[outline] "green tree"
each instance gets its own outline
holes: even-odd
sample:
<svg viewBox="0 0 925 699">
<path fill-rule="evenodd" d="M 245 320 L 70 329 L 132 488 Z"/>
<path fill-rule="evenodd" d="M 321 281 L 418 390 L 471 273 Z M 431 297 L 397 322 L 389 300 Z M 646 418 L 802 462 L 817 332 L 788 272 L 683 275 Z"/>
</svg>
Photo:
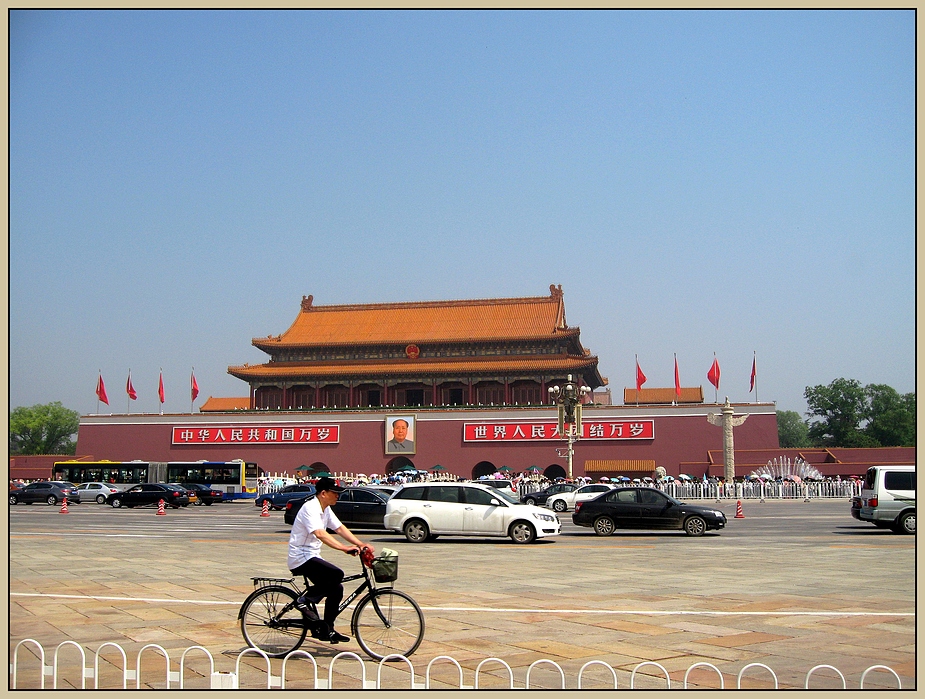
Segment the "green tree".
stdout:
<svg viewBox="0 0 925 699">
<path fill-rule="evenodd" d="M 886 385 L 870 384 L 865 389 L 869 402 L 868 424 L 865 429 L 866 434 L 883 446 L 916 446 L 915 393 L 901 395 L 894 389 Z"/>
<path fill-rule="evenodd" d="M 79 414 L 75 411 L 65 408 L 59 401 L 46 404 L 39 404 L 29 407 L 18 407 L 11 411 L 9 434 L 9 453 L 26 455 L 41 454 L 74 454 L 76 445 L 72 438 L 77 433 L 79 422 Z"/>
<path fill-rule="evenodd" d="M 798 412 L 794 411 L 777 411 L 777 421 L 779 437 L 779 443 L 782 448 L 798 448 L 811 446 L 808 432 L 809 428 L 806 422 L 802 420 Z"/>
</svg>

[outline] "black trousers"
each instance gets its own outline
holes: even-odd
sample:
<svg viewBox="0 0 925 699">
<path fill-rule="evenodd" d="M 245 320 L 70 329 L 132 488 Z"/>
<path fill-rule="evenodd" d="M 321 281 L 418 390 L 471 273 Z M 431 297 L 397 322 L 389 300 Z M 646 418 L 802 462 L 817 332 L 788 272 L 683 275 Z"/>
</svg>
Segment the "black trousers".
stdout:
<svg viewBox="0 0 925 699">
<path fill-rule="evenodd" d="M 329 628 L 333 629 L 334 621 L 338 613 L 339 606 L 343 598 L 343 584 L 344 572 L 333 564 L 319 557 L 310 559 L 295 569 L 291 571 L 293 575 L 306 576 L 313 584 L 306 589 L 306 596 L 317 602 L 324 596 L 325 602 L 323 617 Z"/>
</svg>

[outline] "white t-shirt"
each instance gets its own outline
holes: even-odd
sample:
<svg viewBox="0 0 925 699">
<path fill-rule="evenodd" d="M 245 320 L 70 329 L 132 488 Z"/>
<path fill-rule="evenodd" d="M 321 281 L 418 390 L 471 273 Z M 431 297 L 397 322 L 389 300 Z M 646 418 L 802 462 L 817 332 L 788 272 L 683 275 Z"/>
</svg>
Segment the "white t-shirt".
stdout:
<svg viewBox="0 0 925 699">
<path fill-rule="evenodd" d="M 336 516 L 330 506 L 323 510 L 316 496 L 306 501 L 296 516 L 290 535 L 288 551 L 288 566 L 291 571 L 312 558 L 319 557 L 323 542 L 315 536 L 314 531 L 321 529 L 336 530 L 343 525 Z"/>
</svg>

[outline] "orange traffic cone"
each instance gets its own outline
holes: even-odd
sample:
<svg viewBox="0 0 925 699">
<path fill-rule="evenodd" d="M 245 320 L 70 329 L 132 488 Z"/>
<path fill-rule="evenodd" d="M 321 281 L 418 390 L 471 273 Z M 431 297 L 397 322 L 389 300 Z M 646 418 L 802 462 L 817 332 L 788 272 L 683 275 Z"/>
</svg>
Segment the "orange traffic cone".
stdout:
<svg viewBox="0 0 925 699">
<path fill-rule="evenodd" d="M 742 505 L 740 500 L 738 501 L 737 501 L 735 518 L 745 518 L 745 516 L 742 509 Z"/>
<path fill-rule="evenodd" d="M 260 517 L 268 517 L 270 516 L 269 509 L 269 504 L 267 500 L 264 500 Z"/>
<path fill-rule="evenodd" d="M 163 499 L 160 499 L 158 506 L 157 515 L 166 515 L 165 507 L 165 503 Z"/>
<path fill-rule="evenodd" d="M 59 511 L 60 514 L 68 514 L 69 512 L 67 505 L 67 501 L 66 496 L 63 500 L 61 509 Z"/>
</svg>

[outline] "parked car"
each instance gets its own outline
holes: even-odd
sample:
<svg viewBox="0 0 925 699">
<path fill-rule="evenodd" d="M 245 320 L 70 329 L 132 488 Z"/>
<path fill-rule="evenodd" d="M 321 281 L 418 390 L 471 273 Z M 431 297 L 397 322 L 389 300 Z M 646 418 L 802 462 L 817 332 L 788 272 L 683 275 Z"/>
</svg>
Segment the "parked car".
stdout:
<svg viewBox="0 0 925 699">
<path fill-rule="evenodd" d="M 195 490 L 191 490 L 188 484 L 170 483 L 165 484 L 169 487 L 179 491 L 185 492 L 189 500 L 189 504 L 198 504 L 198 496 Z"/>
<path fill-rule="evenodd" d="M 199 505 L 209 505 L 222 502 L 224 498 L 224 493 L 204 484 L 190 483 L 183 484 L 188 491 L 195 492 L 198 497 L 194 504 Z"/>
<path fill-rule="evenodd" d="M 526 494 L 519 499 L 522 503 L 530 505 L 545 505 L 549 497 L 561 493 L 567 493 L 575 491 L 579 486 L 569 483 L 560 483 L 551 485 L 544 489 Z"/>
<path fill-rule="evenodd" d="M 315 493 L 315 489 L 314 485 L 308 484 L 295 484 L 286 486 L 276 492 L 258 496 L 255 500 L 255 505 L 262 508 L 264 503 L 267 502 L 271 510 L 282 510 L 290 500 L 304 498 Z"/>
<path fill-rule="evenodd" d="M 575 507 L 576 503 L 586 501 L 592 499 L 605 492 L 614 488 L 612 485 L 599 483 L 585 485 L 568 492 L 556 494 L 550 497 L 547 501 L 547 506 L 558 512 L 565 512 Z"/>
<path fill-rule="evenodd" d="M 542 508 L 523 504 L 505 489 L 493 488 L 480 482 L 450 483 L 407 484 L 400 489 L 386 502 L 385 529 L 403 533 L 408 541 L 415 543 L 435 540 L 439 535 L 497 537 L 509 537 L 516 543 L 531 543 L 540 538 L 559 535 L 560 523 L 557 516 Z"/>
<path fill-rule="evenodd" d="M 107 497 L 107 503 L 114 508 L 126 507 L 130 508 L 138 506 L 153 505 L 158 505 L 159 501 L 163 499 L 166 505 L 173 508 L 186 507 L 189 503 L 189 498 L 185 489 L 172 487 L 163 483 L 145 483 L 133 486 L 127 490 L 111 494 Z"/>
<path fill-rule="evenodd" d="M 484 485 L 486 485 L 516 494 L 517 490 L 512 480 L 506 479 L 492 479 L 486 478 L 484 479 L 480 479 L 474 482 Z"/>
<path fill-rule="evenodd" d="M 725 527 L 727 519 L 723 512 L 708 506 L 690 505 L 679 501 L 654 488 L 644 487 L 617 487 L 590 500 L 577 503 L 572 519 L 574 524 L 593 528 L 599 536 L 610 536 L 617 528 L 638 529 L 679 529 L 691 536 L 699 536 L 710 530 L 718 530 Z"/>
<path fill-rule="evenodd" d="M 858 520 L 870 522 L 879 527 L 888 528 L 899 534 L 915 534 L 916 510 L 916 465 L 892 465 L 890 466 L 872 466 L 867 470 L 861 490 L 861 506 L 858 513 Z"/>
<path fill-rule="evenodd" d="M 371 488 L 361 487 L 348 487 L 339 495 L 338 500 L 331 508 L 341 522 L 351 528 L 385 528 L 383 523 L 388 496 Z M 290 525 L 294 523 L 297 513 L 310 495 L 302 498 L 290 500 L 285 506 L 284 521 Z"/>
<path fill-rule="evenodd" d="M 51 505 L 55 505 L 66 498 L 69 504 L 79 504 L 81 501 L 79 493 L 75 484 L 63 481 L 38 481 L 10 491 L 9 496 L 10 506 L 21 502 L 27 504 L 31 504 L 39 502 L 45 502 Z"/>
<path fill-rule="evenodd" d="M 82 501 L 94 501 L 100 504 L 104 504 L 108 496 L 113 493 L 119 490 L 110 484 L 99 482 L 88 482 L 82 483 L 76 486 Z"/>
</svg>

